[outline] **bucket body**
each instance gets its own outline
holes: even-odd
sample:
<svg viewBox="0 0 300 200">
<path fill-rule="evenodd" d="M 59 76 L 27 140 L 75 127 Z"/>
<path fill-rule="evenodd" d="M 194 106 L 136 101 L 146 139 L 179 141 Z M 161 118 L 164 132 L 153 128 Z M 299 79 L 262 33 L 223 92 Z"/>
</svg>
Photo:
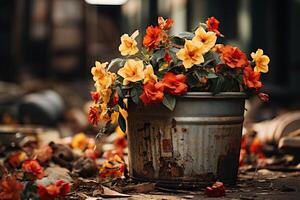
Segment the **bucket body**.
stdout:
<svg viewBox="0 0 300 200">
<path fill-rule="evenodd" d="M 160 185 L 171 187 L 183 187 L 187 188 L 192 187 L 204 186 L 218 180 L 228 183 L 235 183 L 237 177 L 239 162 L 240 144 L 244 115 L 245 97 L 245 93 L 231 92 L 222 93 L 215 95 L 204 92 L 191 92 L 183 96 L 178 98 L 174 111 L 170 111 L 163 104 L 158 104 L 147 106 L 138 106 L 133 103 L 129 103 L 128 116 L 128 134 L 129 156 L 129 170 L 130 176 L 134 179 L 142 181 L 153 181 Z"/>
</svg>

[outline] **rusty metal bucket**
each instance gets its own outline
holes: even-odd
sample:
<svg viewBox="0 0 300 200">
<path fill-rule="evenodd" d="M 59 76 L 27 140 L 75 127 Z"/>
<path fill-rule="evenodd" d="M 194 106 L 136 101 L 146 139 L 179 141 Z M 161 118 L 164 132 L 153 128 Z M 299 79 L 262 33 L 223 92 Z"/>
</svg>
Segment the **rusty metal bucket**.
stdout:
<svg viewBox="0 0 300 200">
<path fill-rule="evenodd" d="M 235 183 L 237 178 L 240 148 L 240 141 L 242 133 L 245 100 L 246 96 L 244 93 L 234 92 L 227 92 L 218 94 L 214 96 L 210 93 L 202 92 L 191 92 L 177 99 L 177 103 L 173 112 L 169 110 L 160 104 L 148 106 L 138 106 L 134 104 L 129 104 L 128 127 L 129 159 L 129 168 L 130 176 L 134 179 L 142 181 L 151 181 L 155 182 L 159 185 L 170 187 L 181 187 L 186 188 L 204 186 L 218 180 L 231 184 Z"/>
</svg>

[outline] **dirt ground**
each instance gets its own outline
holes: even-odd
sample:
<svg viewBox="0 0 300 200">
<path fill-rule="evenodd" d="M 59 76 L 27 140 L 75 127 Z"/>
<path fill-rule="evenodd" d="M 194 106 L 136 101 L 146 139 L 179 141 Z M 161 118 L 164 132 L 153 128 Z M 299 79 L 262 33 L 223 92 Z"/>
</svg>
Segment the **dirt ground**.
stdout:
<svg viewBox="0 0 300 200">
<path fill-rule="evenodd" d="M 189 199 L 226 199 L 257 200 L 284 200 L 282 199 L 291 200 L 300 200 L 300 172 L 279 172 L 271 171 L 263 169 L 255 172 L 251 172 L 241 173 L 239 176 L 239 180 L 235 186 L 226 186 L 226 196 L 217 198 L 209 198 L 204 196 L 204 190 L 194 191 L 172 190 L 166 191 L 168 190 L 157 189 L 147 194 L 141 194 L 129 193 L 130 197 L 122 198 L 109 198 L 115 200 L 125 199 L 132 200 L 144 199 L 155 200 L 166 200 Z M 90 199 L 91 200 L 95 200 L 98 198 Z"/>
</svg>

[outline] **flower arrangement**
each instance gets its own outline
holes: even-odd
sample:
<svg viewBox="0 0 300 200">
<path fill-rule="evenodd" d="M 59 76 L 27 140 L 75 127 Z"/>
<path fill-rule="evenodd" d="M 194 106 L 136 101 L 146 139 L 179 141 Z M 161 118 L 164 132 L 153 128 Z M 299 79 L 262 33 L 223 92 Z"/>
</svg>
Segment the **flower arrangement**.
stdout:
<svg viewBox="0 0 300 200">
<path fill-rule="evenodd" d="M 150 105 L 156 103 L 162 103 L 172 111 L 176 104 L 176 97 L 183 95 L 188 92 L 198 91 L 199 92 L 212 92 L 212 94 L 216 94 L 220 92 L 243 92 L 249 95 L 254 95 L 258 94 L 261 99 L 266 100 L 268 96 L 259 92 L 263 85 L 261 81 L 261 73 L 268 72 L 269 57 L 264 54 L 263 50 L 259 49 L 254 53 L 251 53 L 251 60 L 248 60 L 247 55 L 237 47 L 223 44 L 217 44 L 218 37 L 223 37 L 219 30 L 219 21 L 213 17 L 208 18 L 206 23 L 200 23 L 195 32 L 182 32 L 175 36 L 168 34 L 173 24 L 173 20 L 159 17 L 157 26 L 148 26 L 146 30 L 146 34 L 143 39 L 143 47 L 138 46 L 136 39 L 139 35 L 138 29 L 131 35 L 125 34 L 121 36 L 121 43 L 119 47 L 119 51 L 123 57 L 114 59 L 108 64 L 107 62 L 103 63 L 97 62 L 91 70 L 96 90 L 91 95 L 94 103 L 89 112 L 89 120 L 91 124 L 97 125 L 99 121 L 105 122 L 107 126 L 118 121 L 121 129 L 125 132 L 126 130 L 127 105 L 128 97 L 136 104 Z"/>
</svg>

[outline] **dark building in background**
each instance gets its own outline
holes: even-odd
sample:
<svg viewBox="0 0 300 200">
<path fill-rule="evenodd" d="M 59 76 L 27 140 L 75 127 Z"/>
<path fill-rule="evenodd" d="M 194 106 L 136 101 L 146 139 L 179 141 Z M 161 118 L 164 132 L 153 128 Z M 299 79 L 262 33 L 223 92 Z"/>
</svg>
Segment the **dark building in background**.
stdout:
<svg viewBox="0 0 300 200">
<path fill-rule="evenodd" d="M 150 23 L 156 23 L 157 16 L 172 17 L 175 21 L 173 33 L 193 29 L 199 21 L 205 21 L 207 17 L 214 16 L 222 22 L 220 28 L 225 37 L 225 42 L 229 40 L 249 53 L 259 48 L 264 49 L 266 54 L 270 55 L 271 60 L 269 73 L 266 81 L 271 89 L 281 91 L 280 88 L 293 94 L 300 94 L 298 87 L 300 83 L 300 58 L 298 52 L 300 29 L 300 0 L 277 1 L 267 0 L 230 0 L 226 1 L 220 0 L 129 0 L 123 5 L 90 5 L 82 0 L 26 0 L 22 1 L 14 0 L 2 0 L 0 4 L 0 76 L 2 81 L 18 81 L 24 74 L 28 73 L 35 77 L 56 78 L 60 80 L 75 80 L 88 78 L 90 68 L 95 60 L 107 61 L 114 57 L 119 56 L 118 49 L 120 35 L 125 32 L 130 33 L 136 29 L 140 29 L 140 35 L 144 35 L 146 26 Z"/>
</svg>

